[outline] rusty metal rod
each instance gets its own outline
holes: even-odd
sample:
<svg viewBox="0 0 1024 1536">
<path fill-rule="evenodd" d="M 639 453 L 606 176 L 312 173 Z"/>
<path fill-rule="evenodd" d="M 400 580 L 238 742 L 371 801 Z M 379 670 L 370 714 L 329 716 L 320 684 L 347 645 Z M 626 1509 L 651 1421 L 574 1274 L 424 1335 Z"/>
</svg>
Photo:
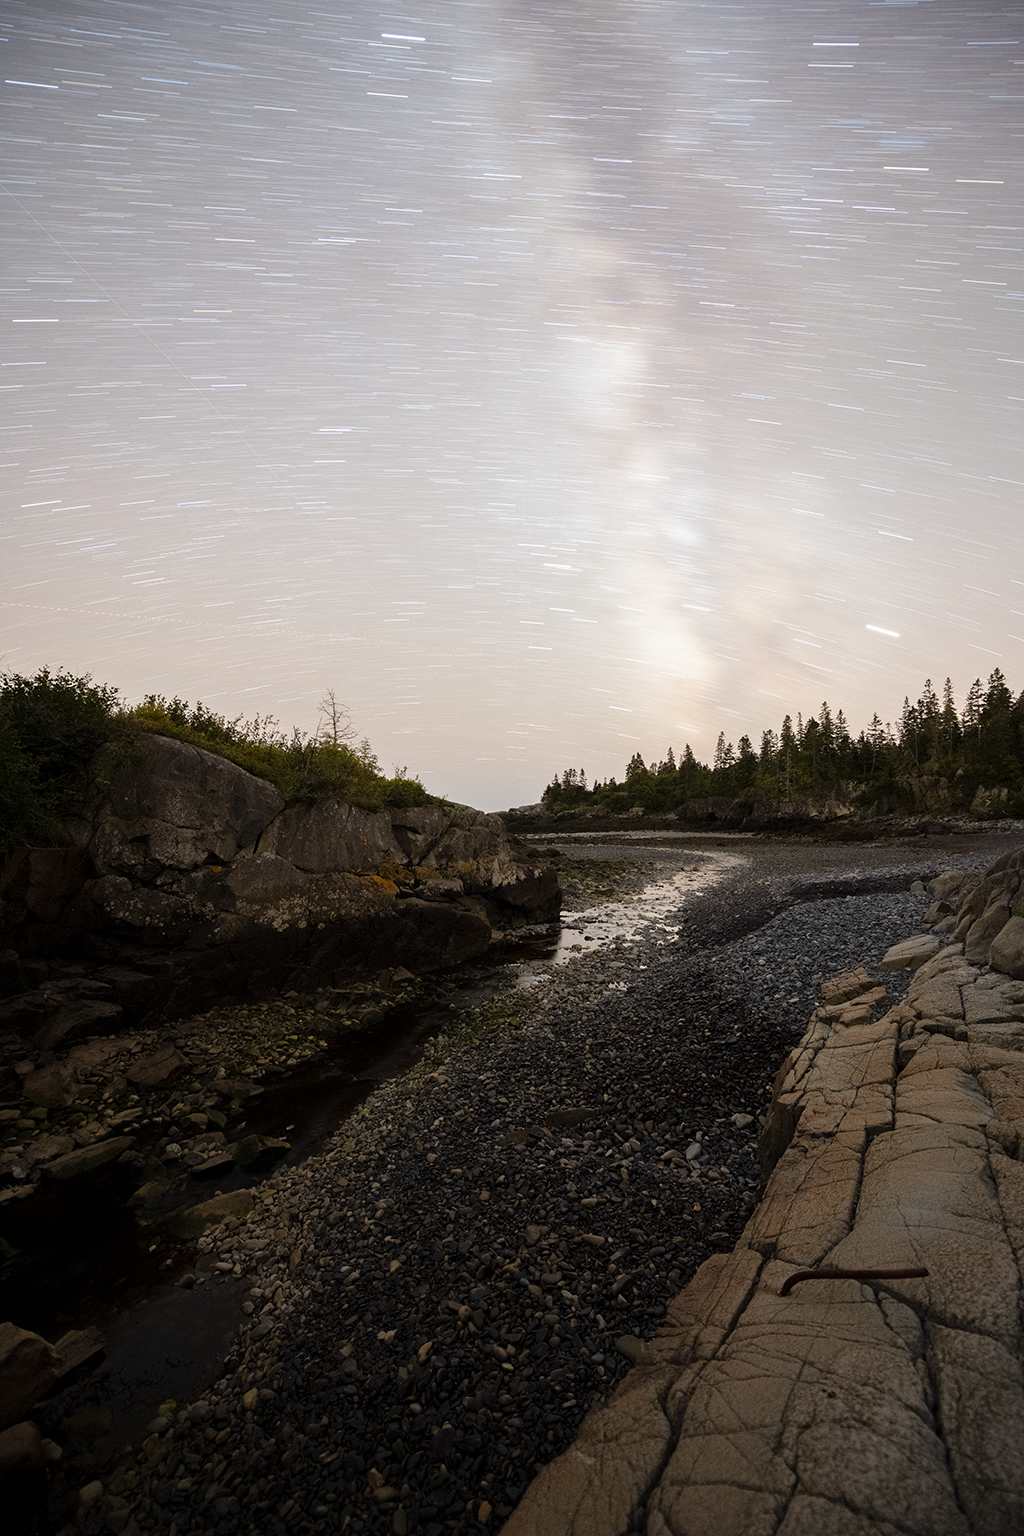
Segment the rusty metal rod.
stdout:
<svg viewBox="0 0 1024 1536">
<path fill-rule="evenodd" d="M 926 1268 L 858 1269 L 825 1268 L 821 1269 L 799 1271 L 787 1278 L 780 1289 L 780 1296 L 786 1297 L 795 1285 L 805 1280 L 820 1279 L 834 1280 L 847 1279 L 862 1281 L 897 1279 L 922 1278 L 928 1277 L 930 1271 Z"/>
</svg>

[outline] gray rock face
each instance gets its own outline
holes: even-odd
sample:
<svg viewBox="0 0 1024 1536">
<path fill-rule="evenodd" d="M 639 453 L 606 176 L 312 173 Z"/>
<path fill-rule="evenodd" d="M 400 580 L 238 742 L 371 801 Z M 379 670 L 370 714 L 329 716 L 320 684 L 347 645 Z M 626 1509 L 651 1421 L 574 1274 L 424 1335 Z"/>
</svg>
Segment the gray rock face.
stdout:
<svg viewBox="0 0 1024 1536">
<path fill-rule="evenodd" d="M 145 738 L 140 760 L 122 768 L 111 782 L 97 827 L 87 846 L 99 873 L 133 872 L 145 856 L 171 867 L 190 869 L 202 863 L 210 854 L 228 861 L 253 842 L 283 808 L 281 796 L 272 785 L 251 775 L 233 763 L 185 743 L 156 735 Z"/>
<path fill-rule="evenodd" d="M 151 1053 L 140 1058 L 128 1070 L 126 1074 L 129 1082 L 136 1087 L 151 1087 L 170 1082 L 187 1066 L 186 1058 L 170 1043 L 166 1042 Z"/>
<path fill-rule="evenodd" d="M 383 812 L 372 813 L 330 800 L 322 800 L 310 806 L 300 805 L 283 810 L 260 837 L 258 848 L 259 853 L 276 854 L 297 868 L 310 873 L 323 873 L 336 870 L 376 870 L 382 861 L 403 856 L 393 835 L 389 816 Z"/>
<path fill-rule="evenodd" d="M 52 1050 L 58 1043 L 67 1044 L 70 1040 L 88 1033 L 116 1030 L 122 1021 L 123 1011 L 119 1005 L 101 1001 L 95 1002 L 86 999 L 79 1001 L 68 1001 L 50 1014 L 34 1036 L 34 1044 L 40 1051 Z"/>
<path fill-rule="evenodd" d="M 976 964 L 988 964 L 995 970 L 1017 979 L 1024 977 L 1024 897 L 1021 893 L 1024 849 L 999 859 L 981 878 L 957 872 L 940 875 L 929 883 L 929 890 L 951 906 L 952 915 L 933 918 L 936 931 L 963 945 L 965 961 Z"/>
<path fill-rule="evenodd" d="M 22 1086 L 24 1096 L 37 1106 L 53 1109 L 65 1106 L 72 1102 L 74 1094 L 73 1086 L 70 1076 L 62 1065 L 57 1062 L 38 1069 L 25 1076 Z"/>
<path fill-rule="evenodd" d="M 69 1332 L 52 1345 L 39 1335 L 4 1321 L 0 1326 L 0 1431 L 13 1424 L 17 1428 L 9 1433 L 36 1427 L 16 1423 L 60 1378 L 96 1353 L 104 1344 L 103 1336 L 94 1328 Z"/>
<path fill-rule="evenodd" d="M 276 986 L 334 985 L 361 970 L 400 965 L 421 972 L 484 953 L 496 932 L 558 916 L 559 884 L 549 864 L 511 848 L 501 818 L 456 805 L 371 812 L 330 799 L 285 807 L 276 789 L 231 762 L 177 741 L 155 735 L 145 738 L 138 759 L 120 767 L 109 783 L 96 785 L 79 816 L 70 822 L 71 848 L 20 850 L 7 860 L 0 878 L 1 913 L 11 919 L 0 939 L 15 946 L 4 970 L 8 1000 L 0 1004 L 0 1026 L 30 1035 L 43 1051 L 89 1030 L 115 1029 L 125 1011 L 130 1022 L 173 1016 L 234 998 L 264 995 Z M 20 955 L 27 942 L 36 953 L 100 959 L 105 983 L 80 980 L 59 999 L 26 987 Z M 155 956 L 166 956 L 157 985 Z"/>
</svg>

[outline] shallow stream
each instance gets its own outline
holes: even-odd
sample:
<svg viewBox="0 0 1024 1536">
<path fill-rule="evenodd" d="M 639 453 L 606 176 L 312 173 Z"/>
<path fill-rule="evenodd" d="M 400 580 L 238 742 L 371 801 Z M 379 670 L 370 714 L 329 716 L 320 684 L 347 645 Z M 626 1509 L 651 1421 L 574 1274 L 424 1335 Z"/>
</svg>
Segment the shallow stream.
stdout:
<svg viewBox="0 0 1024 1536">
<path fill-rule="evenodd" d="M 189 1402 L 217 1373 L 242 1316 L 245 1284 L 212 1254 L 198 1254 L 194 1246 L 170 1244 L 139 1223 L 125 1202 L 139 1177 L 115 1163 L 68 1188 L 46 1189 L 6 1208 L 2 1233 L 20 1255 L 0 1287 L 0 1314 L 55 1340 L 68 1329 L 96 1325 L 106 1337 L 105 1352 L 61 1384 L 62 1438 L 75 1443 L 75 1466 L 100 1469 L 145 1432 L 157 1402 Z M 534 989 L 572 959 L 609 947 L 673 944 L 698 917 L 702 897 L 752 863 L 748 884 L 766 891 L 773 855 L 740 849 L 751 834 L 629 833 L 538 835 L 529 841 L 560 849 L 565 903 L 560 923 L 522 932 L 490 953 L 485 963 L 468 963 L 449 974 L 450 991 L 393 1007 L 368 1035 L 343 1035 L 316 1061 L 264 1080 L 263 1092 L 245 1104 L 245 1131 L 284 1138 L 290 1145 L 277 1169 L 311 1156 L 379 1085 L 405 1073 L 458 1012 L 477 1008 L 510 984 Z M 239 1187 L 274 1181 L 274 1173 L 235 1168 L 195 1184 L 194 1201 Z M 822 857 L 822 866 L 845 872 L 860 857 L 851 850 Z"/>
<path fill-rule="evenodd" d="M 53 1340 L 72 1328 L 98 1327 L 106 1341 L 104 1352 L 62 1381 L 55 1398 L 69 1410 L 62 1428 L 83 1471 L 102 1468 L 145 1433 L 156 1402 L 191 1400 L 216 1374 L 241 1317 L 244 1282 L 209 1284 L 214 1263 L 189 1243 L 171 1245 L 138 1221 L 127 1201 L 138 1181 L 137 1171 L 114 1163 L 68 1185 L 41 1185 L 31 1198 L 7 1205 L 2 1217 L 3 1237 L 17 1254 L 0 1279 L 0 1314 Z M 300 1163 L 315 1152 L 379 1085 L 406 1072 L 458 1012 L 478 1008 L 510 984 L 532 988 L 582 952 L 678 934 L 681 909 L 743 861 L 731 853 L 683 850 L 672 832 L 658 837 L 625 832 L 584 845 L 583 837 L 536 839 L 563 848 L 575 873 L 587 859 L 629 894 L 569 901 L 559 923 L 526 930 L 496 947 L 483 962 L 468 963 L 449 973 L 450 988 L 431 1001 L 416 1000 L 392 1007 L 369 1035 L 344 1035 L 316 1060 L 264 1081 L 262 1093 L 245 1104 L 245 1131 L 287 1140 L 290 1148 L 269 1172 L 236 1167 L 195 1183 L 195 1199 L 273 1181 L 275 1169 Z"/>
</svg>

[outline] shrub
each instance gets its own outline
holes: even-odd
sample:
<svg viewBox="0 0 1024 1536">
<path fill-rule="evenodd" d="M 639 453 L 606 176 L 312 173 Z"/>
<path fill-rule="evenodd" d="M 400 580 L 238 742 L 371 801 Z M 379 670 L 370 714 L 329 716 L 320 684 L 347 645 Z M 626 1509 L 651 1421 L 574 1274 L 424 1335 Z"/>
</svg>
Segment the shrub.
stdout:
<svg viewBox="0 0 1024 1536">
<path fill-rule="evenodd" d="M 65 671 L 52 675 L 45 666 L 31 679 L 17 674 L 4 674 L 0 681 L 0 715 L 19 745 L 32 762 L 41 784 L 63 783 L 79 776 L 82 766 L 102 743 L 116 734 L 122 713 L 117 688 L 93 685 L 90 677 L 76 678 Z"/>
<path fill-rule="evenodd" d="M 287 803 L 330 796 L 369 810 L 430 803 L 430 797 L 420 781 L 403 777 L 388 780 L 379 773 L 376 758 L 365 741 L 357 750 L 343 743 L 309 737 L 295 729 L 290 737 L 279 731 L 277 721 L 268 715 L 247 723 L 240 716 L 230 722 L 198 703 L 194 707 L 176 698 L 170 701 L 151 694 L 128 715 L 141 729 L 176 738 L 231 760 L 249 772 L 274 784 Z"/>
<path fill-rule="evenodd" d="M 287 803 L 330 796 L 369 810 L 433 803 L 421 782 L 402 771 L 386 779 L 367 741 L 354 748 L 344 742 L 281 732 L 273 716 L 228 720 L 202 705 L 152 694 L 132 709 L 123 707 L 118 689 L 43 667 L 33 678 L 10 673 L 0 676 L 0 854 L 23 842 L 62 841 L 61 817 L 87 787 L 91 770 L 94 782 L 106 782 L 136 754 L 146 732 L 169 736 L 223 757 L 275 785 Z"/>
<path fill-rule="evenodd" d="M 0 716 L 0 854 L 4 854 L 21 841 L 46 839 L 49 821 L 44 813 L 36 766 L 21 746 L 9 722 Z"/>
<path fill-rule="evenodd" d="M 78 786 L 84 782 L 83 768 L 102 744 L 129 736 L 116 688 L 93 685 L 90 677 L 78 678 L 63 670 L 53 674 L 45 666 L 32 678 L 13 673 L 0 675 L 0 851 L 6 852 L 21 841 L 50 842 L 61 840 L 60 817 Z"/>
</svg>

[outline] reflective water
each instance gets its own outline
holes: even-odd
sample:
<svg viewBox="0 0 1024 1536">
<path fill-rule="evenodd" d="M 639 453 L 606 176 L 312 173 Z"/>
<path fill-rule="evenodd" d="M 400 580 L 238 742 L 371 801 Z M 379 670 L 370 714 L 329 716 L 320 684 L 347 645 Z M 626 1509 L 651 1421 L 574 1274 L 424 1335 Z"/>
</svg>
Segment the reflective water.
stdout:
<svg viewBox="0 0 1024 1536">
<path fill-rule="evenodd" d="M 670 830 L 656 831 L 637 829 L 602 832 L 592 831 L 521 834 L 519 840 L 553 846 L 572 841 L 586 842 L 592 844 L 613 844 L 618 841 L 631 842 L 644 841 L 652 844 L 663 843 L 669 840 L 691 841 L 700 839 L 729 840 L 740 840 L 751 839 L 759 834 L 751 831 L 710 831 Z"/>
<path fill-rule="evenodd" d="M 613 943 L 629 943 L 649 939 L 665 941 L 676 936 L 685 925 L 687 904 L 707 893 L 731 871 L 748 862 L 740 855 L 703 848 L 683 867 L 671 875 L 655 878 L 635 895 L 578 910 L 563 908 L 561 924 L 549 949 L 520 962 L 519 986 L 533 986 L 546 979 L 550 965 L 562 965 L 583 953 L 591 953 Z M 657 846 L 663 835 L 624 833 L 603 836 L 599 845 L 591 842 L 595 856 L 614 856 L 613 836 L 631 840 L 644 836 L 650 849 Z M 546 843 L 556 847 L 564 840 L 547 838 Z M 685 850 L 673 848 L 672 855 L 685 857 Z M 669 832 L 666 837 L 683 836 Z"/>
</svg>

